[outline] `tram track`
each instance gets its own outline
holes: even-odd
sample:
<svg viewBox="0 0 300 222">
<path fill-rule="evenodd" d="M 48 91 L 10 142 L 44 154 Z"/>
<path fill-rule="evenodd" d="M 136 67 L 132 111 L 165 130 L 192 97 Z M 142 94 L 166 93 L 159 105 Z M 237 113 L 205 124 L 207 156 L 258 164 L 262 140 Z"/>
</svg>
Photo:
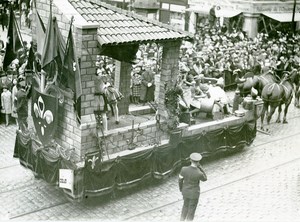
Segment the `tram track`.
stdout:
<svg viewBox="0 0 300 222">
<path fill-rule="evenodd" d="M 293 159 L 276 165 L 262 170 L 242 177 L 214 187 L 208 189 L 201 192 L 201 194 L 207 193 L 216 190 L 220 188 L 225 187 L 238 182 L 242 181 L 266 172 L 289 164 L 300 160 L 300 157 Z M 163 205 L 153 208 L 148 210 L 129 217 L 123 218 L 123 220 L 130 220 L 149 213 L 155 211 L 162 209 L 166 207 L 183 201 L 183 199 L 178 199 L 180 200 L 173 201 Z M 254 147 L 259 147 L 278 141 L 288 139 L 292 137 L 295 137 L 300 135 L 300 131 L 297 133 L 283 137 L 280 137 L 276 139 L 262 143 L 259 144 Z"/>
<path fill-rule="evenodd" d="M 255 173 L 251 174 L 235 180 L 230 181 L 226 183 L 222 184 L 218 186 L 213 187 L 202 192 L 201 193 L 201 194 L 208 193 L 210 192 L 230 185 L 236 183 L 250 178 L 266 172 L 277 168 L 283 166 L 287 165 L 289 164 L 300 160 L 300 158 L 295 158 L 295 159 L 279 164 Z M 148 214 L 148 213 L 162 209 L 166 207 L 183 201 L 183 199 L 178 199 L 180 200 L 173 201 L 169 203 L 153 208 L 135 215 L 128 217 L 122 219 L 124 220 L 130 220 L 137 217 Z"/>
<path fill-rule="evenodd" d="M 207 193 L 215 190 L 238 182 L 255 176 L 266 172 L 271 170 L 291 163 L 300 160 L 300 157 L 299 157 L 276 165 L 248 175 L 242 177 L 214 187 L 212 187 L 200 193 Z M 71 204 L 68 200 L 64 200 L 54 204 L 37 209 L 34 210 L 9 217 L 9 219 L 13 220 L 14 219 L 20 219 L 25 216 L 43 211 L 48 209 L 53 208 L 67 204 Z M 129 220 L 140 217 L 140 216 L 145 215 L 146 215 L 151 212 L 159 210 L 182 201 L 182 199 L 181 199 L 174 201 L 158 206 L 137 214 L 133 215 L 132 216 L 123 218 L 122 220 Z M 258 148 L 274 142 L 282 140 L 286 140 L 290 138 L 295 137 L 300 135 L 300 131 L 295 133 L 284 136 L 279 136 L 268 141 L 260 143 L 255 145 L 255 148 Z M 12 192 L 18 189 L 24 188 L 25 187 L 29 185 L 24 185 L 13 190 L 5 191 L 3 192 Z M 15 165 L 8 166 L 6 167 L 0 168 L 0 170 L 9 167 L 13 167 L 19 165 L 17 164 Z M 296 115 L 298 116 L 294 116 L 289 120 L 295 119 L 300 117 L 300 115 Z M 275 124 L 274 122 L 271 126 Z"/>
<path fill-rule="evenodd" d="M 9 220 L 17 219 L 18 218 L 34 213 L 44 210 L 59 206 L 69 203 L 71 202 L 68 201 L 63 201 L 59 203 L 58 203 L 45 207 L 41 209 L 37 209 L 30 212 L 26 212 L 15 216 L 9 217 Z"/>
</svg>

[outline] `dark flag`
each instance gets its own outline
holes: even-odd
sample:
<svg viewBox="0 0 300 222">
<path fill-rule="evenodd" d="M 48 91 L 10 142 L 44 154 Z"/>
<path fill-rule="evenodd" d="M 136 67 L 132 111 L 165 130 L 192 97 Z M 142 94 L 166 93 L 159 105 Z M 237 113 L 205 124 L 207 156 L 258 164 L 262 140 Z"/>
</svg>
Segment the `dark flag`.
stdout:
<svg viewBox="0 0 300 222">
<path fill-rule="evenodd" d="M 50 4 L 50 12 L 48 24 L 45 39 L 41 61 L 42 69 L 47 72 L 50 77 L 54 76 L 57 69 L 60 74 L 62 67 L 65 51 L 65 43 L 58 27 L 56 17 L 52 17 L 52 7 Z"/>
<path fill-rule="evenodd" d="M 81 102 L 80 98 L 82 94 L 81 78 L 80 71 L 76 54 L 74 45 L 74 41 L 72 33 L 72 23 L 71 23 L 68 36 L 66 49 L 66 53 L 64 59 L 64 70 L 63 75 L 61 79 L 67 80 L 65 81 L 67 82 L 62 82 L 62 84 L 69 88 L 73 90 L 74 94 L 74 107 L 76 112 L 77 118 L 77 120 L 80 124 L 81 114 Z"/>
<path fill-rule="evenodd" d="M 43 52 L 43 50 L 45 39 L 46 33 L 46 29 L 42 20 L 37 10 L 36 9 L 37 21 L 36 23 L 37 27 L 37 31 L 36 29 L 37 37 L 37 51 L 41 56 Z"/>
<path fill-rule="evenodd" d="M 23 43 L 18 25 L 16 20 L 14 14 L 12 7 L 10 9 L 10 14 L 8 30 L 7 37 L 6 49 L 3 62 L 3 69 L 6 70 L 13 60 L 17 58 L 18 52 L 19 49 L 23 48 Z"/>
<path fill-rule="evenodd" d="M 51 95 L 42 93 L 34 87 L 33 89 L 32 104 L 32 108 L 33 114 L 32 116 L 35 128 L 38 136 L 43 145 L 47 145 L 53 138 L 55 134 L 57 126 L 58 120 L 58 97 L 55 97 Z"/>
</svg>

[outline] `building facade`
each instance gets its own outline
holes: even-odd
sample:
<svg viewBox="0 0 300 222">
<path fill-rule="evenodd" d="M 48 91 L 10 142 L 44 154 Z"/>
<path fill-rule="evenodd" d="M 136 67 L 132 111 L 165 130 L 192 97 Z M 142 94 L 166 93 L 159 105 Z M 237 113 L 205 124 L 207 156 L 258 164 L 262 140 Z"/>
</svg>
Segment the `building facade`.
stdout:
<svg viewBox="0 0 300 222">
<path fill-rule="evenodd" d="M 287 23 L 292 23 L 292 21 L 298 22 L 300 19 L 300 4 L 295 1 L 291 0 L 228 0 L 224 1 L 212 0 L 209 1 L 205 0 L 188 0 L 188 6 L 187 13 L 189 13 L 189 31 L 195 31 L 196 27 L 197 16 L 204 14 L 209 14 L 209 11 L 214 5 L 217 6 L 216 11 L 216 15 L 221 20 L 225 18 L 230 18 L 238 15 L 242 15 L 243 19 L 242 29 L 251 37 L 255 37 L 257 33 L 261 31 L 266 32 L 270 31 L 269 23 L 276 22 L 282 25 L 287 25 Z M 267 23 L 266 20 L 270 20 Z"/>
</svg>

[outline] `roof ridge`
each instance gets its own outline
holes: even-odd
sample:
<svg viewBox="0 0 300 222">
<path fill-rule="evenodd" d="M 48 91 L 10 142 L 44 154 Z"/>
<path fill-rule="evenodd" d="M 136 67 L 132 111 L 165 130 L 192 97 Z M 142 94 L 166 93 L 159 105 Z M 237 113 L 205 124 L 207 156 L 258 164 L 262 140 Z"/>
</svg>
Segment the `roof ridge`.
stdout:
<svg viewBox="0 0 300 222">
<path fill-rule="evenodd" d="M 100 0 L 88 0 L 90 3 L 98 5 L 102 7 L 106 7 L 106 8 L 119 13 L 124 14 L 143 21 L 149 23 L 151 23 L 155 25 L 161 26 L 167 29 L 181 33 L 187 35 L 192 38 L 193 38 L 193 34 L 189 32 L 181 30 L 172 26 L 161 22 L 156 20 L 147 18 L 144 16 L 134 13 L 130 11 L 126 10 L 120 8 L 107 3 L 103 2 Z M 75 1 L 73 0 L 68 0 L 71 1 Z M 80 1 L 82 0 L 78 0 L 76 1 Z"/>
</svg>

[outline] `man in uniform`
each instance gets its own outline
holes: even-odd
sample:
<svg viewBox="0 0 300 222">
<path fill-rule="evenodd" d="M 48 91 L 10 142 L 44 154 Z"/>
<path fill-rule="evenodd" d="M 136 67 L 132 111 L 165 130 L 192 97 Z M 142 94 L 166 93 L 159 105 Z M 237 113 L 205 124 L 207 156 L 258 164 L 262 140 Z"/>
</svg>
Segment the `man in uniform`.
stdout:
<svg viewBox="0 0 300 222">
<path fill-rule="evenodd" d="M 16 92 L 16 97 L 15 102 L 18 119 L 18 122 L 19 128 L 22 132 L 26 132 L 24 131 L 27 130 L 28 126 L 27 117 L 28 119 L 28 97 L 29 93 L 28 88 L 26 91 L 26 84 L 24 79 L 20 78 L 18 83 L 19 89 L 17 93 Z"/>
<path fill-rule="evenodd" d="M 191 165 L 186 167 L 183 167 L 179 175 L 179 188 L 182 193 L 184 201 L 184 203 L 182 209 L 181 216 L 180 220 L 182 221 L 186 220 L 191 221 L 194 219 L 194 215 L 196 210 L 200 194 L 200 188 L 199 184 L 201 179 L 201 181 L 205 181 L 207 180 L 207 176 L 199 162 L 202 158 L 201 154 L 197 153 L 192 153 L 190 156 Z"/>
</svg>

